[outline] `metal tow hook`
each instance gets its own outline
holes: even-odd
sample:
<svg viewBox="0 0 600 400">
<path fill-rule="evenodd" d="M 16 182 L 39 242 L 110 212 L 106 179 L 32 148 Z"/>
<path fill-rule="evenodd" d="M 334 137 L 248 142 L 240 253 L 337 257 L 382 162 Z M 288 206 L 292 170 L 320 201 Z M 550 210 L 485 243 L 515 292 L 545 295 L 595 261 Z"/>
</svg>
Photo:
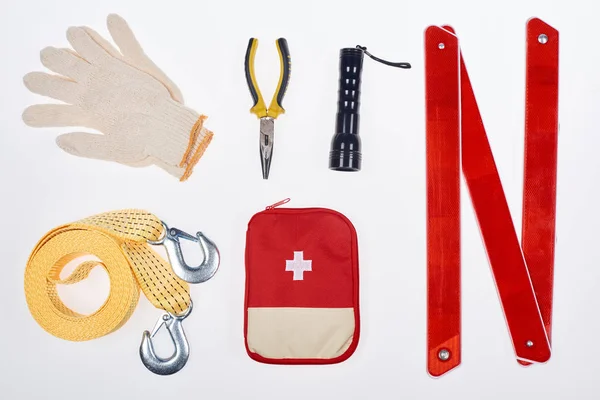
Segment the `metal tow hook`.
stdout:
<svg viewBox="0 0 600 400">
<path fill-rule="evenodd" d="M 175 274 L 181 279 L 189 283 L 202 283 L 212 278 L 218 270 L 220 262 L 220 255 L 217 246 L 209 239 L 200 232 L 193 236 L 176 228 L 169 228 L 163 221 L 164 233 L 158 241 L 148 241 L 149 244 L 165 246 L 170 263 Z M 199 243 L 204 256 L 203 262 L 199 265 L 194 267 L 187 264 L 183 256 L 181 248 L 180 239 L 184 239 Z"/>
<path fill-rule="evenodd" d="M 190 349 L 182 324 L 183 320 L 191 313 L 192 307 L 191 300 L 189 307 L 182 315 L 175 315 L 167 312 L 159 319 L 152 332 L 144 331 L 139 351 L 142 362 L 148 370 L 159 375 L 170 375 L 175 373 L 182 369 L 188 361 Z M 174 353 L 169 358 L 162 358 L 156 355 L 152 341 L 152 339 L 158 331 L 164 325 L 169 333 L 175 347 Z"/>
</svg>

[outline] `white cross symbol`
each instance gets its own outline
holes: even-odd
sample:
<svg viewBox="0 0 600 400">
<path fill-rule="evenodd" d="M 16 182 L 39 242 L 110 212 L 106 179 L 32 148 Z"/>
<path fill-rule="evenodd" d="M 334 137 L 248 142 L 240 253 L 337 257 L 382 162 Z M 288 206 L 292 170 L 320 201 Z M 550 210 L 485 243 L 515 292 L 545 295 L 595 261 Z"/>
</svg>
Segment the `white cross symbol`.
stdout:
<svg viewBox="0 0 600 400">
<path fill-rule="evenodd" d="M 312 271 L 312 260 L 304 260 L 303 255 L 303 251 L 294 251 L 294 260 L 286 260 L 286 271 L 293 271 L 293 281 L 299 280 L 303 280 L 303 273 L 306 271 Z"/>
</svg>

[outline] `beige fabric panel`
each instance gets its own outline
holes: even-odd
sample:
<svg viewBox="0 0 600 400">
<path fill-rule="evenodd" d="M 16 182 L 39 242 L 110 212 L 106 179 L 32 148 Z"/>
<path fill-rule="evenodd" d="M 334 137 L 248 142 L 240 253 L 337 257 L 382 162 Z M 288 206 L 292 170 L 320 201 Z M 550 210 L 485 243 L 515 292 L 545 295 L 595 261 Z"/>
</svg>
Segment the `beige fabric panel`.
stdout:
<svg viewBox="0 0 600 400">
<path fill-rule="evenodd" d="M 331 359 L 342 355 L 352 343 L 355 327 L 354 308 L 248 308 L 247 342 L 249 350 L 263 357 L 275 359 L 292 358 L 296 359 L 311 358 Z"/>
</svg>

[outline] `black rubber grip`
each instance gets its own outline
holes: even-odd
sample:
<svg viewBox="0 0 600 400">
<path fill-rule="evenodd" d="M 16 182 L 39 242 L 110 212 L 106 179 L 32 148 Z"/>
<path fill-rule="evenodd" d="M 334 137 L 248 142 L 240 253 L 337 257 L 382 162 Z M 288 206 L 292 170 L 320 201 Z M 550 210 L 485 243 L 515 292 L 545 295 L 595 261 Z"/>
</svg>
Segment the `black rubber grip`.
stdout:
<svg viewBox="0 0 600 400">
<path fill-rule="evenodd" d="M 245 72 L 248 88 L 249 86 L 250 93 L 252 97 L 254 102 L 253 107 L 258 103 L 259 96 L 258 98 L 257 88 L 255 87 L 255 83 L 252 79 L 251 68 L 251 64 L 255 60 L 251 60 L 252 49 L 254 44 L 256 40 L 255 38 L 250 38 L 247 49 L 245 57 Z"/>
<path fill-rule="evenodd" d="M 339 79 L 337 121 L 336 126 L 336 133 L 359 134 L 359 128 L 360 91 L 363 60 L 363 51 L 359 49 L 349 48 L 341 49 L 340 56 L 340 72 Z"/>
<path fill-rule="evenodd" d="M 291 73 L 291 58 L 288 46 L 287 40 L 284 38 L 279 38 L 277 41 L 280 52 L 280 56 L 282 60 L 283 64 L 283 77 L 277 95 L 277 101 L 279 106 L 283 108 L 282 102 L 288 87 L 290 79 Z"/>
</svg>

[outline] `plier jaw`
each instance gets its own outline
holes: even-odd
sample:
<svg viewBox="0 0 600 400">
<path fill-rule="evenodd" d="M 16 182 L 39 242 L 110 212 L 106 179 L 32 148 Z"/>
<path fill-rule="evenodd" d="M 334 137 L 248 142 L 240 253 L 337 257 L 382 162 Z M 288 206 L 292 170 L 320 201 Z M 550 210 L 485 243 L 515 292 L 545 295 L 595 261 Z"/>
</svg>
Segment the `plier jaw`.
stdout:
<svg viewBox="0 0 600 400">
<path fill-rule="evenodd" d="M 260 121 L 260 148 L 261 164 L 263 179 L 268 180 L 271 163 L 273 150 L 274 136 L 274 119 L 270 117 L 263 117 Z"/>
</svg>

